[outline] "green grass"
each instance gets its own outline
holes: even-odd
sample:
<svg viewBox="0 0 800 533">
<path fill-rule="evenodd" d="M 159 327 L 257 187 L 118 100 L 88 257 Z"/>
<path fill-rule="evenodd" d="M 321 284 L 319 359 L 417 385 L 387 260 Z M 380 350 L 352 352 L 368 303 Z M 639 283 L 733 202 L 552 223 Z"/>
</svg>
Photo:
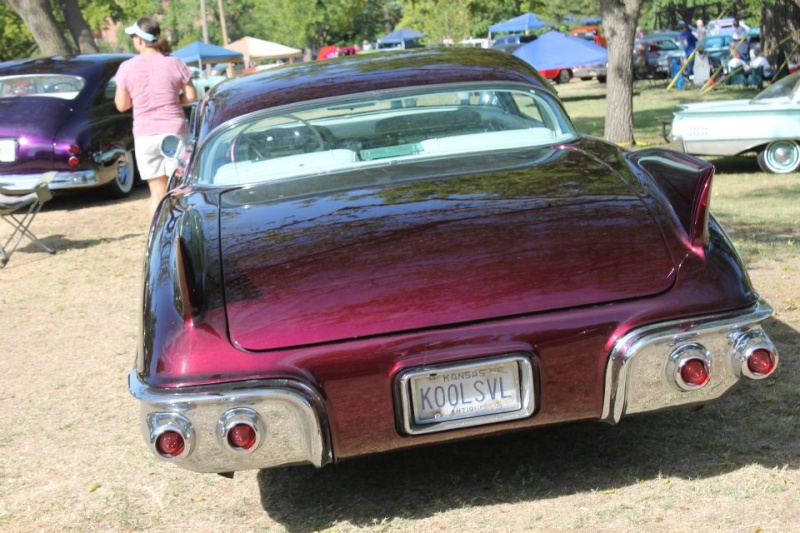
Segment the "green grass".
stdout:
<svg viewBox="0 0 800 533">
<path fill-rule="evenodd" d="M 737 248 L 749 263 L 763 258 L 780 260 L 788 256 L 795 256 L 800 250 L 800 173 L 777 175 L 760 172 L 754 153 L 735 157 L 712 157 L 706 158 L 717 166 L 717 171 L 713 187 L 711 209 L 731 236 Z M 666 91 L 666 82 L 637 82 L 634 88 L 634 136 L 638 146 L 666 146 L 659 119 L 670 117 L 680 103 L 726 99 L 747 99 L 757 94 L 758 90 L 733 87 L 719 87 L 703 95 L 694 89 Z M 578 130 L 602 138 L 606 111 L 605 95 L 607 87 L 594 81 L 573 83 L 555 86 Z"/>
</svg>

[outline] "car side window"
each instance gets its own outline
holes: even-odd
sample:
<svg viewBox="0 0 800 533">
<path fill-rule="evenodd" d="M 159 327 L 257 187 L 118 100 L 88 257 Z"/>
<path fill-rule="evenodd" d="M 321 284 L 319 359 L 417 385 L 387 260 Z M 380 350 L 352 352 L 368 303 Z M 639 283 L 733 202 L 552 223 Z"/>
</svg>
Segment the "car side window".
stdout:
<svg viewBox="0 0 800 533">
<path fill-rule="evenodd" d="M 108 80 L 108 81 L 103 92 L 103 103 L 109 102 L 113 102 L 115 97 L 116 89 L 116 82 L 114 76 Z"/>
</svg>

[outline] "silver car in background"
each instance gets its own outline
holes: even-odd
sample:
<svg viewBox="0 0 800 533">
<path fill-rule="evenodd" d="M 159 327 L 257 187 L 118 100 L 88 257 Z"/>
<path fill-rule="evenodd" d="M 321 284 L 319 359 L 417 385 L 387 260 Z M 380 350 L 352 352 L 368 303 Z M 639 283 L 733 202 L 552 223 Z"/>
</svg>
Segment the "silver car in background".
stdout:
<svg viewBox="0 0 800 533">
<path fill-rule="evenodd" d="M 719 155 L 726 156 L 755 152 L 760 167 L 764 172 L 777 173 L 790 173 L 800 169 L 800 71 L 776 82 L 750 100 L 746 99 L 685 104 L 674 114 L 669 140 L 686 153 L 697 155 Z"/>
</svg>

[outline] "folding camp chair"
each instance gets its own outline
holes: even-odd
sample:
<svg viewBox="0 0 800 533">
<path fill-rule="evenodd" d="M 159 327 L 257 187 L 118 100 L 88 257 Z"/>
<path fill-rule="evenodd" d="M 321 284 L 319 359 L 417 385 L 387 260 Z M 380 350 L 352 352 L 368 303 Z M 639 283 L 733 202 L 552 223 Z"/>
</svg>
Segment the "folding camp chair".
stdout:
<svg viewBox="0 0 800 533">
<path fill-rule="evenodd" d="M 45 202 L 53 197 L 48 185 L 48 175 L 31 191 L 9 191 L 0 187 L 0 217 L 12 227 L 13 231 L 11 235 L 0 248 L 0 268 L 4 268 L 12 255 L 19 245 L 23 237 L 27 236 L 32 242 L 48 253 L 54 254 L 55 250 L 47 246 L 29 230 L 31 224 Z"/>
</svg>

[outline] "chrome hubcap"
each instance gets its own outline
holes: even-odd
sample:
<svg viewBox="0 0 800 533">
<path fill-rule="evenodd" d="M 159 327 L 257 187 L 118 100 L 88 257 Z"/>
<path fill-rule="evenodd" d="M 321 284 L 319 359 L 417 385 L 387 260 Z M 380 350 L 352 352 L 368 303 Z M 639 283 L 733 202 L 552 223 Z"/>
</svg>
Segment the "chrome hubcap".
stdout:
<svg viewBox="0 0 800 533">
<path fill-rule="evenodd" d="M 775 143 L 768 151 L 769 158 L 773 166 L 783 169 L 792 168 L 797 165 L 800 154 L 797 146 L 792 143 L 785 142 L 783 143 Z"/>
<path fill-rule="evenodd" d="M 129 167 L 127 161 L 127 156 L 123 158 L 120 158 L 117 164 L 117 181 L 120 186 L 126 186 L 130 178 L 129 174 Z"/>
</svg>

